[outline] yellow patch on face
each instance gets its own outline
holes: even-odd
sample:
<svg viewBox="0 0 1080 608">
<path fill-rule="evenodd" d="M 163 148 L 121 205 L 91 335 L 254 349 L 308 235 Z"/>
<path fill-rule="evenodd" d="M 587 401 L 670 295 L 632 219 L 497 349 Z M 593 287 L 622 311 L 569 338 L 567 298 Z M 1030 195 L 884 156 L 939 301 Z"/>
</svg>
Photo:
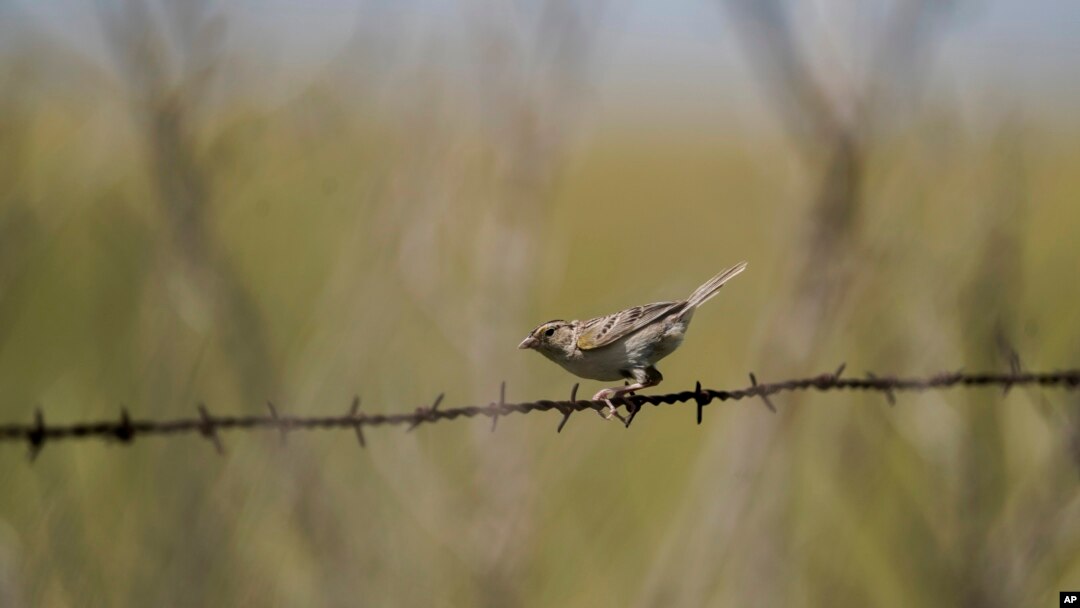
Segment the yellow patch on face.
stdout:
<svg viewBox="0 0 1080 608">
<path fill-rule="evenodd" d="M 553 337 L 555 333 L 563 324 L 562 322 L 554 321 L 543 324 L 534 331 L 534 336 L 540 339 Z"/>
</svg>

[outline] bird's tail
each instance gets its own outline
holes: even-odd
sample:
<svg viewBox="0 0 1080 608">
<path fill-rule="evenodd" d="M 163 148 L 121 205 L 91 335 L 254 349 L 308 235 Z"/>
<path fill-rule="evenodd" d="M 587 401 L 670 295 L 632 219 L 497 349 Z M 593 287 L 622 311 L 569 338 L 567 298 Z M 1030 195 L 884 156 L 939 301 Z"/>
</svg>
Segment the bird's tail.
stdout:
<svg viewBox="0 0 1080 608">
<path fill-rule="evenodd" d="M 700 286 L 688 297 L 687 301 L 690 308 L 696 308 L 710 299 L 714 296 L 724 284 L 745 270 L 748 264 L 744 261 L 739 263 L 715 276 Z"/>
</svg>

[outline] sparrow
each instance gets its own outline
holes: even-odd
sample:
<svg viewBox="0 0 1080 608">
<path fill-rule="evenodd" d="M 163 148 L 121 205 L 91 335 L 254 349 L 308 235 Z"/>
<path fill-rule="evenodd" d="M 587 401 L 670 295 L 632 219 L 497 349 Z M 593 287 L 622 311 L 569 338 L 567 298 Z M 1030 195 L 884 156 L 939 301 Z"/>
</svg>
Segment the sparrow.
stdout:
<svg viewBox="0 0 1080 608">
<path fill-rule="evenodd" d="M 519 345 L 518 349 L 533 349 L 579 377 L 603 381 L 625 380 L 626 385 L 602 389 L 593 396 L 594 401 L 607 401 L 608 409 L 602 416 L 608 419 L 618 414 L 610 399 L 660 384 L 664 376 L 655 368 L 656 363 L 676 350 L 683 342 L 687 328 L 697 308 L 715 296 L 722 286 L 747 268 L 746 262 L 740 262 L 706 281 L 683 300 L 660 302 L 631 307 L 614 313 L 586 320 L 553 320 L 537 325 Z"/>
</svg>

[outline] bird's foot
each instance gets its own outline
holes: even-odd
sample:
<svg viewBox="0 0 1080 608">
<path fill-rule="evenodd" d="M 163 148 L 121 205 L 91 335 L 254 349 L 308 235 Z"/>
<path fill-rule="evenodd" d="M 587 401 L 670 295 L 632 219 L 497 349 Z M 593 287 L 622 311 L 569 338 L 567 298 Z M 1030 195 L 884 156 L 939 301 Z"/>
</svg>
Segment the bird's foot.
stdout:
<svg viewBox="0 0 1080 608">
<path fill-rule="evenodd" d="M 618 413 L 616 406 L 612 403 L 611 398 L 619 395 L 619 391 L 609 388 L 601 390 L 593 396 L 593 401 L 604 401 L 607 405 L 607 410 L 598 410 L 597 413 L 606 420 L 611 420 L 613 417 L 618 419 L 625 425 L 626 421 L 624 417 Z"/>
</svg>

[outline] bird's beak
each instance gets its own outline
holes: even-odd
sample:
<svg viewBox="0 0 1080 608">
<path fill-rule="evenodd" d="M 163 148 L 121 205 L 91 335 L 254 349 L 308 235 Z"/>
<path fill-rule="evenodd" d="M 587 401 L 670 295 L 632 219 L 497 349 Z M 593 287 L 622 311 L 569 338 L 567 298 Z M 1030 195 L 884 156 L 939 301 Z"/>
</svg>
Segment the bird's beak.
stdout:
<svg viewBox="0 0 1080 608">
<path fill-rule="evenodd" d="M 539 342 L 536 338 L 530 335 L 523 340 L 518 346 L 519 349 L 527 349 L 534 348 Z"/>
</svg>

